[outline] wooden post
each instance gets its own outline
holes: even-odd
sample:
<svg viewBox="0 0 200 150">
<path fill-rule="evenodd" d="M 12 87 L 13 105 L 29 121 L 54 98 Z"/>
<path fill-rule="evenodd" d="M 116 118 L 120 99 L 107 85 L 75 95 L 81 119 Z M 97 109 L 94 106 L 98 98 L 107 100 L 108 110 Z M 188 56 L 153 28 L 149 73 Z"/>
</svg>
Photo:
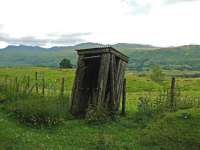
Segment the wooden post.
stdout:
<svg viewBox="0 0 200 150">
<path fill-rule="evenodd" d="M 5 85 L 5 90 L 8 90 L 8 75 L 6 75 L 5 78 L 5 83 L 4 81 Z"/>
<path fill-rule="evenodd" d="M 65 81 L 64 76 L 61 80 L 61 97 L 64 97 L 64 87 Z"/>
<path fill-rule="evenodd" d="M 38 93 L 39 89 L 38 91 L 38 74 L 39 73 L 35 72 L 35 80 L 36 84 L 35 82 L 36 89 L 36 93 Z"/>
<path fill-rule="evenodd" d="M 43 76 L 42 81 L 42 94 L 44 97 L 45 93 L 45 80 Z"/>
<path fill-rule="evenodd" d="M 176 82 L 175 77 L 172 77 L 171 84 L 171 93 L 170 98 L 171 96 L 170 101 L 170 107 L 171 111 L 175 111 L 176 109 Z"/>
<path fill-rule="evenodd" d="M 29 90 L 30 86 L 30 76 L 27 76 L 27 87 Z"/>
<path fill-rule="evenodd" d="M 19 77 L 15 77 L 15 84 L 16 92 L 20 92 L 19 91 L 18 78 Z"/>
<path fill-rule="evenodd" d="M 122 115 L 125 115 L 126 113 L 126 79 L 125 77 L 123 84 L 123 88 L 122 101 Z"/>
</svg>

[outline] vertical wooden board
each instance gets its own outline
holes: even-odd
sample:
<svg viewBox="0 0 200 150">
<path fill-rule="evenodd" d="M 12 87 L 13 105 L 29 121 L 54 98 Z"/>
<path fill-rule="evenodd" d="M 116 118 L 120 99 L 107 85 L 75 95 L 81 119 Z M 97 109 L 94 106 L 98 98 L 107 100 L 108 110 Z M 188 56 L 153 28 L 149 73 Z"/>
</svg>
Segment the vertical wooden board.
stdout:
<svg viewBox="0 0 200 150">
<path fill-rule="evenodd" d="M 116 71 L 116 60 L 114 55 L 112 53 L 111 57 L 110 68 L 110 95 L 111 101 L 110 102 L 111 108 L 112 110 L 115 105 L 115 101 L 116 95 L 115 97 L 116 93 L 115 95 L 115 89 L 116 77 L 116 73 L 115 75 Z"/>
<path fill-rule="evenodd" d="M 104 101 L 105 97 L 105 93 L 108 79 L 109 68 L 110 64 L 110 54 L 108 53 L 104 53 L 106 54 L 102 54 L 101 62 L 100 64 L 100 68 L 99 72 L 97 85 L 98 85 L 97 101 L 97 102 L 95 103 L 100 104 Z"/>
<path fill-rule="evenodd" d="M 116 70 L 115 86 L 115 110 L 116 108 L 116 107 L 118 99 L 118 94 L 120 86 L 120 79 L 122 67 L 123 61 L 121 60 L 119 60 Z"/>
<path fill-rule="evenodd" d="M 124 78 L 123 86 L 123 90 L 122 94 L 123 92 L 122 97 L 122 115 L 125 115 L 126 113 L 126 78 Z"/>
<path fill-rule="evenodd" d="M 122 94 L 123 86 L 123 81 L 125 73 L 126 66 L 126 62 L 122 62 L 121 64 L 120 62 L 120 65 L 118 69 L 118 73 L 117 76 L 118 74 L 117 81 L 118 83 L 116 87 L 116 109 L 118 112 L 120 104 L 120 99 Z"/>
<path fill-rule="evenodd" d="M 83 75 L 81 74 L 82 70 L 82 67 L 84 67 L 84 64 L 83 57 L 84 56 L 80 55 L 78 60 L 78 64 L 77 69 L 75 74 L 75 78 L 73 87 L 72 91 L 72 95 L 71 98 L 72 96 L 71 103 L 71 112 L 74 113 L 77 111 L 78 111 L 79 95 L 79 91 L 81 80 Z"/>
</svg>

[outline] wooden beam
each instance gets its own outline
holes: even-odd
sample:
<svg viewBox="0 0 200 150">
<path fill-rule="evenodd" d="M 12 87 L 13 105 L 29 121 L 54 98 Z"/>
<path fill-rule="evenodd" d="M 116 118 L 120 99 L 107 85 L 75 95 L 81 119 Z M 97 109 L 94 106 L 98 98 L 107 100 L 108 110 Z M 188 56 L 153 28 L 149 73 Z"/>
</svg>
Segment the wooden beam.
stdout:
<svg viewBox="0 0 200 150">
<path fill-rule="evenodd" d="M 112 47 L 101 47 L 99 48 L 95 48 L 83 49 L 77 50 L 77 51 L 79 55 L 94 54 L 111 53 L 123 60 L 123 61 L 128 62 L 128 57 L 119 51 L 115 49 Z"/>
<path fill-rule="evenodd" d="M 84 57 L 83 56 L 82 60 L 86 60 L 91 59 L 101 58 L 101 56 L 99 55 L 96 56 Z"/>
</svg>

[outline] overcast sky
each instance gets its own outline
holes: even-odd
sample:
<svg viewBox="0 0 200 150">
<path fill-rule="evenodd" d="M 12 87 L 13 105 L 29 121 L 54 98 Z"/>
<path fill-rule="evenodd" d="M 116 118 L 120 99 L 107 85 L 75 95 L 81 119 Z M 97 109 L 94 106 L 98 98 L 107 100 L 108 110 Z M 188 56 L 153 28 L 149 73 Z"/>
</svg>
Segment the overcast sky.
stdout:
<svg viewBox="0 0 200 150">
<path fill-rule="evenodd" d="M 174 46 L 190 44 L 200 44 L 200 0 L 0 0 L 0 47 L 4 47 L 11 44 L 20 45 L 18 44 L 35 45 L 46 47 L 68 45 L 72 45 L 84 42 L 95 42 L 104 44 L 125 43 L 132 43 L 151 44 L 157 46 Z"/>
</svg>

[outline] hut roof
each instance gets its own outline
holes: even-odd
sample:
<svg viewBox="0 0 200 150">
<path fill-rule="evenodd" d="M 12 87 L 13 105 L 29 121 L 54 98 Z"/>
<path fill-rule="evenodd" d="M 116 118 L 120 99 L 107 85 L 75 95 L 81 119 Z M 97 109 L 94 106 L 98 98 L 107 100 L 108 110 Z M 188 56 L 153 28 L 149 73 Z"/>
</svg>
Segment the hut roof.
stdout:
<svg viewBox="0 0 200 150">
<path fill-rule="evenodd" d="M 119 51 L 112 47 L 108 47 L 110 46 L 106 47 L 102 47 L 92 48 L 83 49 L 79 49 L 75 50 L 78 52 L 78 55 L 91 54 L 96 54 L 107 53 L 111 53 L 115 55 L 126 62 L 128 62 L 128 56 L 127 56 Z"/>
</svg>

